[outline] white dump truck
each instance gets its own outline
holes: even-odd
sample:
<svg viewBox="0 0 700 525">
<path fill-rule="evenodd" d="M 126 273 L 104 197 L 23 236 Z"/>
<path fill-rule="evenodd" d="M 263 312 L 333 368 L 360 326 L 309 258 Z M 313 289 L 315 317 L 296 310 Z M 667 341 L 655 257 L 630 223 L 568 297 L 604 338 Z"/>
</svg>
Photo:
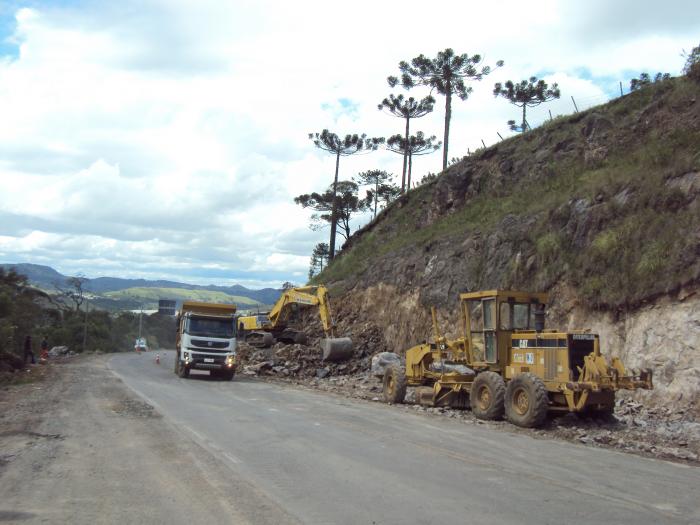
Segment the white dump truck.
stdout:
<svg viewBox="0 0 700 525">
<path fill-rule="evenodd" d="M 236 306 L 232 304 L 220 304 L 185 301 L 178 315 L 177 326 L 175 373 L 182 378 L 187 378 L 191 370 L 209 370 L 211 377 L 220 377 L 226 380 L 232 380 L 235 374 L 237 364 L 236 359 L 237 348 L 235 315 L 236 311 Z"/>
</svg>

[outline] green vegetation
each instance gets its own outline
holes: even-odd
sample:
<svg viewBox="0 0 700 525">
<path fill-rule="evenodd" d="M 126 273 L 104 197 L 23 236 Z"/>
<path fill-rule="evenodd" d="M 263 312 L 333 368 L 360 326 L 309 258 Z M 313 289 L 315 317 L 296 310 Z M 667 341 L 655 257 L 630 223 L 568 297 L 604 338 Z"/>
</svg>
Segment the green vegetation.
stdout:
<svg viewBox="0 0 700 525">
<path fill-rule="evenodd" d="M 40 343 L 43 337 L 47 338 L 50 347 L 66 346 L 73 352 L 92 351 L 112 352 L 133 350 L 133 344 L 139 333 L 139 315 L 127 312 L 113 314 L 100 310 L 85 310 L 86 301 L 76 308 L 74 304 L 62 304 L 47 294 L 29 285 L 25 276 L 0 268 L 0 380 L 17 380 L 13 371 L 23 369 L 23 348 L 25 336 L 30 335 L 32 339 L 32 349 L 37 360 L 40 355 Z M 173 348 L 175 341 L 174 318 L 155 314 L 150 316 L 143 316 L 141 330 L 152 348 Z"/>
<path fill-rule="evenodd" d="M 676 177 L 700 170 L 700 128 L 687 125 L 683 119 L 697 122 L 697 116 L 677 112 L 698 95 L 698 85 L 681 78 L 649 84 L 629 95 L 592 110 L 555 121 L 522 136 L 512 138 L 463 161 L 461 177 L 469 181 L 470 196 L 447 214 L 436 211 L 442 177 L 411 192 L 387 209 L 372 226 L 351 240 L 350 247 L 339 255 L 315 281 L 331 283 L 359 276 L 384 258 L 419 252 L 436 243 L 448 247 L 471 237 L 502 233 L 524 257 L 534 256 L 527 272 L 512 263 L 500 284 L 545 289 L 562 280 L 576 287 L 582 300 L 595 307 L 630 307 L 659 293 L 671 291 L 697 278 L 697 234 L 700 220 L 696 203 L 672 181 Z M 600 121 L 611 130 L 604 144 L 591 146 L 583 136 L 582 127 Z M 474 282 L 481 283 L 483 270 L 493 265 L 486 253 L 479 253 L 466 262 L 475 271 Z M 518 173 L 505 181 L 500 166 L 506 161 L 519 167 Z M 661 114 L 644 116 L 652 125 L 639 128 L 640 114 L 652 110 Z M 556 154 L 555 148 L 571 143 L 568 154 Z M 502 226 L 507 216 L 509 226 Z"/>
<path fill-rule="evenodd" d="M 103 293 L 103 296 L 113 299 L 130 299 L 137 300 L 155 309 L 159 299 L 164 298 L 179 300 L 187 300 L 207 302 L 213 302 L 252 306 L 259 304 L 254 300 L 247 297 L 231 295 L 220 291 L 200 290 L 192 290 L 181 288 L 136 287 L 134 287 L 123 290 Z"/>
</svg>

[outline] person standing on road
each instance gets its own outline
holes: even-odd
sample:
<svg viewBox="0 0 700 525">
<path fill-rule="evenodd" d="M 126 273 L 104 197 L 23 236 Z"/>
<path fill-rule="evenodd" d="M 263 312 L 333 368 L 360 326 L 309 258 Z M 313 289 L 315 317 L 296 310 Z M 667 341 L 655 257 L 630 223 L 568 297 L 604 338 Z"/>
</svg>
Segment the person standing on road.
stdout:
<svg viewBox="0 0 700 525">
<path fill-rule="evenodd" d="M 27 358 L 31 356 L 31 364 L 35 364 L 35 358 L 34 354 L 32 350 L 32 340 L 30 335 L 26 335 L 24 342 L 24 363 L 27 364 Z"/>
</svg>

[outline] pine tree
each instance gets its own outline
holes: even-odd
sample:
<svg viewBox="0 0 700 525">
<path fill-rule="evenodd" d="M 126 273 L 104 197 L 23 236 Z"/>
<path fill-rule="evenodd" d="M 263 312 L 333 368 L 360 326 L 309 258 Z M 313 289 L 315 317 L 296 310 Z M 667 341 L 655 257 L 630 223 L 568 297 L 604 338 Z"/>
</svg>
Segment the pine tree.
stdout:
<svg viewBox="0 0 700 525">
<path fill-rule="evenodd" d="M 405 139 L 408 140 L 410 135 L 410 120 L 414 118 L 420 118 L 433 111 L 435 100 L 431 95 L 418 101 L 411 97 L 404 99 L 403 95 L 394 96 L 392 93 L 377 106 L 379 110 L 385 110 L 397 117 L 405 119 Z M 401 187 L 401 192 L 405 192 L 408 154 L 403 154 L 403 163 Z"/>
<path fill-rule="evenodd" d="M 340 226 L 339 233 L 347 240 L 351 233 L 350 223 L 352 216 L 367 209 L 367 201 L 358 197 L 359 186 L 353 181 L 340 181 L 330 187 L 322 194 L 315 192 L 295 197 L 294 202 L 305 208 L 310 208 L 320 213 L 313 214 L 311 228 L 317 230 L 328 224 L 332 226 L 335 218 L 335 223 Z M 329 248 L 329 259 L 331 253 Z"/>
<path fill-rule="evenodd" d="M 339 167 L 340 157 L 353 155 L 361 151 L 374 151 L 384 142 L 384 138 L 378 137 L 369 138 L 364 134 L 346 135 L 343 140 L 336 134 L 325 129 L 320 133 L 310 133 L 309 137 L 313 142 L 315 146 L 336 156 L 336 162 L 334 180 L 332 187 L 332 195 L 335 196 L 337 192 Z M 333 260 L 335 253 L 336 227 L 337 223 L 335 204 L 336 200 L 331 198 L 331 206 L 332 206 L 330 218 L 331 227 L 329 247 L 329 259 Z"/>
<path fill-rule="evenodd" d="M 467 54 L 456 55 L 450 47 L 437 54 L 437 58 L 431 59 L 421 55 L 412 59 L 410 64 L 405 61 L 399 62 L 400 78 L 392 76 L 387 78 L 388 84 L 392 88 L 399 84 L 406 89 L 410 89 L 416 86 L 426 86 L 446 97 L 445 110 L 443 161 L 443 170 L 447 167 L 448 159 L 449 131 L 452 109 L 452 96 L 455 95 L 462 100 L 466 100 L 472 91 L 472 87 L 465 85 L 469 81 L 479 81 L 491 72 L 491 66 L 482 66 L 482 59 L 481 55 L 476 54 L 471 57 Z M 501 67 L 504 61 L 500 60 L 496 62 L 496 67 Z"/>
<path fill-rule="evenodd" d="M 405 138 L 398 134 L 387 139 L 387 149 L 393 152 L 408 156 L 408 178 L 407 176 L 408 187 L 410 190 L 412 167 L 412 160 L 413 156 L 424 155 L 432 153 L 439 149 L 442 143 L 436 141 L 436 137 L 432 136 L 426 138 L 423 133 L 419 131 L 415 136 L 410 136 L 407 142 Z"/>
<path fill-rule="evenodd" d="M 328 263 L 329 249 L 327 243 L 318 243 L 314 248 L 311 257 L 309 272 L 309 281 L 316 275 L 320 274 Z"/>
<path fill-rule="evenodd" d="M 495 97 L 500 96 L 508 100 L 517 107 L 522 107 L 522 122 L 520 126 L 516 125 L 514 120 L 508 121 L 508 124 L 511 130 L 525 132 L 529 127 L 526 118 L 526 111 L 527 107 L 534 107 L 550 100 L 560 98 L 560 91 L 556 82 L 550 88 L 544 80 L 539 80 L 533 76 L 527 80 L 523 80 L 517 84 L 509 80 L 504 83 L 496 83 L 493 92 Z"/>
<path fill-rule="evenodd" d="M 385 171 L 376 169 L 363 172 L 358 174 L 357 178 L 352 179 L 359 185 L 364 186 L 371 186 L 374 188 L 368 192 L 367 200 L 368 204 L 373 204 L 373 218 L 376 218 L 378 202 L 383 198 L 389 196 L 393 193 L 389 188 L 397 188 L 392 182 L 393 176 Z"/>
</svg>

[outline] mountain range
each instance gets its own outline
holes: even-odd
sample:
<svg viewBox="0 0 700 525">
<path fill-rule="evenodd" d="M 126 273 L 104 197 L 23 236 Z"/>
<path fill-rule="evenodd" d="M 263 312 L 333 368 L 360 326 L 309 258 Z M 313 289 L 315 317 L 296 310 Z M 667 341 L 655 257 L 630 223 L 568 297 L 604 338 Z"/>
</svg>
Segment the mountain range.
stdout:
<svg viewBox="0 0 700 525">
<path fill-rule="evenodd" d="M 103 300 L 102 306 L 109 307 L 108 303 L 123 303 L 128 302 L 128 306 L 145 302 L 152 306 L 157 303 L 158 298 L 179 300 L 190 299 L 231 302 L 236 302 L 248 306 L 273 304 L 281 294 L 281 289 L 267 288 L 256 290 L 239 285 L 226 286 L 212 285 L 198 285 L 164 280 L 129 279 L 110 277 L 100 277 L 86 280 L 83 289 Z M 62 274 L 49 266 L 26 263 L 0 264 L 5 270 L 13 269 L 18 273 L 26 276 L 33 286 L 51 292 L 67 287 L 67 280 L 71 277 Z M 113 304 L 113 308 L 119 304 Z"/>
</svg>

